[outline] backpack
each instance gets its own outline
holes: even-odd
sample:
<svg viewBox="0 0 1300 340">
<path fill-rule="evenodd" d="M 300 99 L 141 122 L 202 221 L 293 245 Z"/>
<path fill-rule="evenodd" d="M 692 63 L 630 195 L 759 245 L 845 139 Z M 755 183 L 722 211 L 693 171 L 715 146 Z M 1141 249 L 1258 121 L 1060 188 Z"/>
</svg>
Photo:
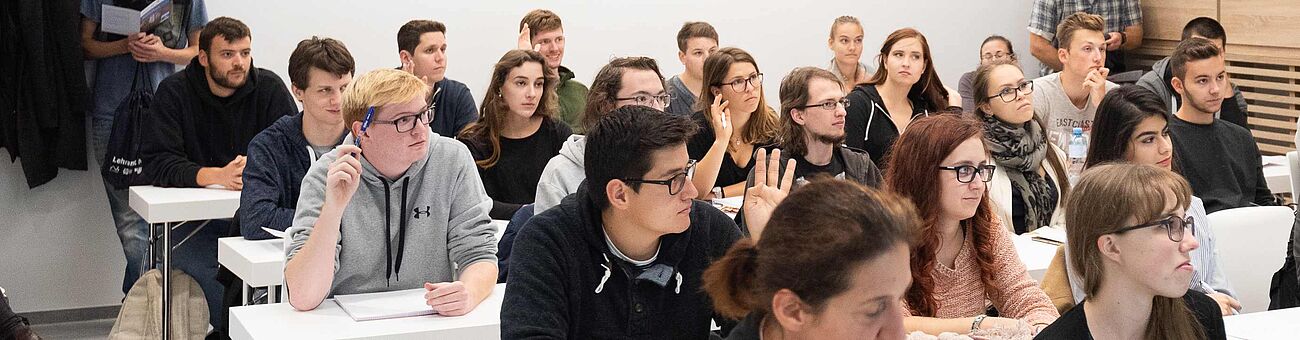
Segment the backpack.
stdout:
<svg viewBox="0 0 1300 340">
<path fill-rule="evenodd" d="M 109 335 L 109 339 L 162 339 L 161 328 L 162 294 L 161 271 L 153 268 L 140 277 L 128 292 L 118 316 Z M 181 271 L 173 269 L 171 273 L 171 339 L 204 339 L 208 332 L 209 316 L 205 297 L 201 288 L 193 278 Z"/>
</svg>

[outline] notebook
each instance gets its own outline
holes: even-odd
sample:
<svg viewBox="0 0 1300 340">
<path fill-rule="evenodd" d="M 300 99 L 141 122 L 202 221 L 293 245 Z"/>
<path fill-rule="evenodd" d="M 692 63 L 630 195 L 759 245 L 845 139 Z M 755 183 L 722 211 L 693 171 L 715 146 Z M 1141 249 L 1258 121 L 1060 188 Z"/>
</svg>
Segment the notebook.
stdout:
<svg viewBox="0 0 1300 340">
<path fill-rule="evenodd" d="M 436 314 L 434 310 L 425 303 L 424 295 L 427 291 L 421 287 L 407 290 L 347 295 L 335 295 L 334 300 L 354 321 L 362 321 L 399 318 Z"/>
</svg>

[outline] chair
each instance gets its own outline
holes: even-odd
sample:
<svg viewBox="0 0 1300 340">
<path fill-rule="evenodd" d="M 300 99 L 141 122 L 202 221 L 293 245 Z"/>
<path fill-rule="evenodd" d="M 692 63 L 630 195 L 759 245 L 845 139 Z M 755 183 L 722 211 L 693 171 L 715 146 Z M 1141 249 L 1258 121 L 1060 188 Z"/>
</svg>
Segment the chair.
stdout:
<svg viewBox="0 0 1300 340">
<path fill-rule="evenodd" d="M 1296 200 L 1297 195 L 1300 195 L 1300 152 L 1294 151 L 1289 151 L 1287 155 L 1290 173 L 1290 178 L 1292 198 L 1293 201 L 1300 202 L 1300 200 Z"/>
<path fill-rule="evenodd" d="M 1216 238 L 1216 255 L 1227 279 L 1232 285 L 1243 307 L 1242 313 L 1265 311 L 1270 303 L 1269 291 L 1273 272 L 1282 266 L 1287 252 L 1286 248 L 1295 216 L 1290 208 L 1278 206 L 1262 206 L 1260 207 L 1247 207 L 1223 210 L 1208 215 L 1210 225 Z"/>
</svg>

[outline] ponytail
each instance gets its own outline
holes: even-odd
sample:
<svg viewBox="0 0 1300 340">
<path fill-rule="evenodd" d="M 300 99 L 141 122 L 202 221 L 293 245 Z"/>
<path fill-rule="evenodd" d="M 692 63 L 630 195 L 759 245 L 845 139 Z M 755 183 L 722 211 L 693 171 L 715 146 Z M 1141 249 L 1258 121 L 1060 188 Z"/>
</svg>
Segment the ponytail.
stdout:
<svg viewBox="0 0 1300 340">
<path fill-rule="evenodd" d="M 755 242 L 749 238 L 744 238 L 737 241 L 722 258 L 715 261 L 704 273 L 703 287 L 713 301 L 714 309 L 722 316 L 734 319 L 741 319 L 756 309 L 765 310 L 764 306 L 760 306 L 755 296 L 754 278 L 757 265 L 757 250 Z"/>
</svg>

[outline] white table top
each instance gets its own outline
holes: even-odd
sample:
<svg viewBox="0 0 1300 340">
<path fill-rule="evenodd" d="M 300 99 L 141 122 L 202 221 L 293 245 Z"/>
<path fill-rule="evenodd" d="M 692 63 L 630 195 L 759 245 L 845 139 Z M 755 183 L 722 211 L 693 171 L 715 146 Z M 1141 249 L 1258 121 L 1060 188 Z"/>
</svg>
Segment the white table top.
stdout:
<svg viewBox="0 0 1300 340">
<path fill-rule="evenodd" d="M 469 314 L 457 317 L 446 317 L 437 315 L 359 322 L 354 321 L 330 298 L 314 310 L 303 312 L 294 310 L 288 303 L 235 307 L 230 309 L 230 330 L 232 339 L 242 340 L 249 339 L 374 339 L 378 338 L 393 339 L 500 339 L 500 311 L 506 284 L 498 284 L 491 295 Z"/>
<path fill-rule="evenodd" d="M 1290 168 L 1288 164 L 1284 162 L 1283 164 L 1271 164 L 1264 165 L 1262 170 L 1269 188 L 1271 192 L 1275 194 L 1282 193 L 1288 193 L 1292 191 L 1290 182 L 1291 180 Z"/>
<path fill-rule="evenodd" d="M 1252 313 L 1236 315 L 1224 317 L 1225 330 L 1229 339 L 1295 339 L 1300 332 L 1300 308 L 1285 309 Z"/>
<path fill-rule="evenodd" d="M 283 282 L 284 255 L 282 239 L 273 239 L 252 241 L 239 237 L 227 237 L 218 239 L 218 261 L 244 281 L 248 285 L 254 287 L 263 287 L 279 285 Z"/>
<path fill-rule="evenodd" d="M 232 218 L 239 205 L 240 191 L 205 188 L 167 188 L 151 186 L 134 186 L 129 188 L 129 206 L 141 216 L 147 223 L 157 223 L 222 219 Z"/>
<path fill-rule="evenodd" d="M 1057 246 L 1034 240 L 1030 237 L 1025 235 L 1017 235 L 1012 237 L 1018 254 L 1032 278 L 1039 282 L 1041 282 L 1048 266 L 1051 262 L 1056 252 Z"/>
</svg>

